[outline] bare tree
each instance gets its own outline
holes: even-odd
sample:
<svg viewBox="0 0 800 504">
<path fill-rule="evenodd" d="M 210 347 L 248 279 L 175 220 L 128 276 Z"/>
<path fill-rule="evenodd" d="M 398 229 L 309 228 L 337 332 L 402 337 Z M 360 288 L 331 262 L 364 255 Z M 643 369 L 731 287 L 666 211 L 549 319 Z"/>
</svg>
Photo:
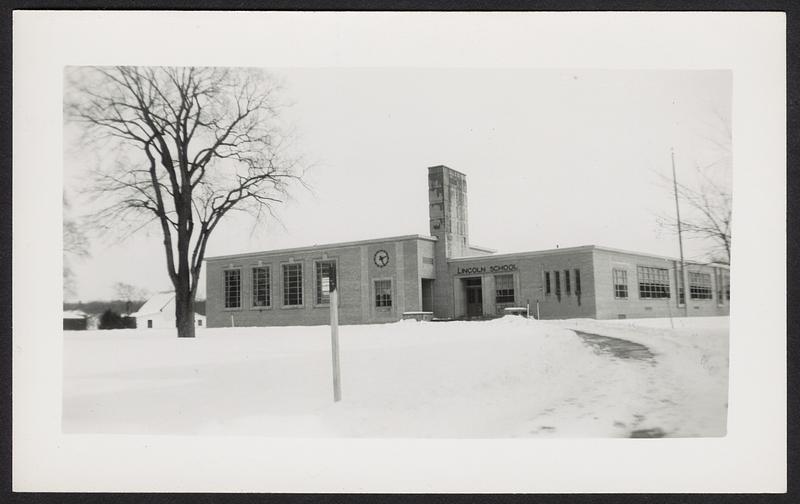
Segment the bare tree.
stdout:
<svg viewBox="0 0 800 504">
<path fill-rule="evenodd" d="M 126 310 L 129 315 L 131 311 L 131 305 L 133 301 L 143 301 L 149 296 L 149 292 L 146 289 L 137 287 L 133 285 L 122 282 L 116 282 L 114 285 L 114 290 L 118 299 L 126 301 Z"/>
<path fill-rule="evenodd" d="M 732 213 L 732 196 L 728 181 L 731 169 L 731 136 L 730 123 L 719 112 L 713 111 L 715 125 L 711 125 L 712 135 L 702 137 L 708 144 L 714 154 L 712 161 L 703 165 L 695 163 L 696 180 L 692 183 L 677 182 L 677 192 L 681 207 L 681 228 L 684 233 L 707 242 L 709 247 L 708 254 L 711 261 L 730 264 Z M 678 224 L 674 216 L 660 215 L 657 219 L 660 226 L 677 232 Z M 673 182 L 671 178 L 661 175 L 665 187 L 673 192 Z"/>
<path fill-rule="evenodd" d="M 678 195 L 681 201 L 685 203 L 691 211 L 690 215 L 680 220 L 683 232 L 707 240 L 710 245 L 709 256 L 712 261 L 726 264 L 730 264 L 732 201 L 730 192 L 714 181 L 699 168 L 698 177 L 701 181 L 698 187 L 694 188 L 678 183 Z M 674 220 L 664 224 L 670 227 L 678 227 Z"/>
<path fill-rule="evenodd" d="M 176 293 L 176 324 L 179 337 L 194 337 L 194 304 L 201 268 L 209 238 L 224 217 L 234 210 L 248 212 L 258 218 L 286 195 L 290 181 L 299 179 L 298 162 L 288 156 L 288 140 L 280 125 L 275 83 L 267 74 L 254 69 L 134 67 L 82 67 L 70 69 L 67 75 L 66 117 L 84 126 L 87 140 L 102 142 L 109 153 L 115 153 L 114 161 L 97 172 L 91 190 L 104 206 L 94 219 L 97 226 L 134 232 L 150 222 L 158 222 L 163 240 L 167 270 Z"/>
<path fill-rule="evenodd" d="M 63 290 L 65 297 L 75 295 L 75 277 L 73 269 L 73 260 L 88 257 L 88 240 L 79 222 L 69 215 L 70 204 L 65 191 L 63 197 L 63 204 L 64 216 L 62 224 L 63 240 Z"/>
<path fill-rule="evenodd" d="M 149 292 L 145 288 L 140 288 L 134 285 L 122 282 L 116 282 L 114 285 L 114 290 L 118 299 L 132 301 L 136 300 L 139 301 L 143 300 L 149 296 Z"/>
</svg>

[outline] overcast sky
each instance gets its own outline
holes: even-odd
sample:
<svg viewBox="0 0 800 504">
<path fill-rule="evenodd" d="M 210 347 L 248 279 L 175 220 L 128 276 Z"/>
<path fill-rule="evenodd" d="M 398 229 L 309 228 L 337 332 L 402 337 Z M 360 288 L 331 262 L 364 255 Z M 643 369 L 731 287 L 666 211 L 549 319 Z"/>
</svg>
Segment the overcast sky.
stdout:
<svg viewBox="0 0 800 504">
<path fill-rule="evenodd" d="M 707 166 L 725 156 L 716 143 L 725 137 L 731 114 L 731 73 L 724 71 L 466 70 L 362 69 L 287 69 L 272 72 L 284 82 L 284 100 L 293 104 L 284 111 L 284 119 L 296 129 L 297 145 L 312 168 L 306 178 L 313 191 L 297 186 L 292 199 L 279 209 L 280 223 L 270 219 L 255 228 L 251 220 L 235 217 L 217 228 L 208 246 L 207 256 L 409 234 L 428 234 L 427 167 L 443 164 L 467 174 L 470 243 L 510 252 L 592 244 L 677 257 L 677 238 L 657 225 L 656 214 L 674 215 L 674 198 L 659 176 L 671 174 L 670 147 L 674 148 L 679 181 L 695 184 L 695 165 Z M 119 243 L 108 239 L 93 239 L 90 258 L 75 261 L 78 300 L 113 298 L 114 282 L 127 282 L 154 292 L 170 288 L 158 227 L 153 226 Z M 76 194 L 94 157 L 81 149 L 70 126 L 65 127 L 65 187 L 73 202 L 72 215 L 92 208 Z M 685 245 L 687 258 L 705 259 L 707 246 L 691 239 Z M 722 183 L 730 184 L 729 164 L 714 170 Z M 206 296 L 203 283 L 197 296 Z"/>
</svg>

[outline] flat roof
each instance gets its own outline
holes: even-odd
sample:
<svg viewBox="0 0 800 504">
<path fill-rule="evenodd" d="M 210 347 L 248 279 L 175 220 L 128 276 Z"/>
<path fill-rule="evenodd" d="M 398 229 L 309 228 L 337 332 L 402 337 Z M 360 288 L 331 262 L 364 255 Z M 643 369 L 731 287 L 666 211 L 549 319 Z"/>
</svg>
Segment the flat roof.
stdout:
<svg viewBox="0 0 800 504">
<path fill-rule="evenodd" d="M 363 240 L 323 244 L 317 244 L 309 246 L 258 251 L 227 255 L 214 256 L 205 258 L 206 261 L 240 258 L 252 256 L 282 254 L 297 252 L 314 251 L 314 250 L 342 248 L 391 241 L 403 241 L 415 239 L 420 240 L 437 241 L 437 237 L 415 234 L 410 235 L 405 235 Z"/>
<path fill-rule="evenodd" d="M 560 253 L 584 251 L 588 251 L 593 249 L 593 246 L 581 246 L 577 247 L 574 247 L 555 249 L 532 251 L 515 252 L 476 256 L 468 256 L 452 258 L 448 258 L 448 262 L 466 262 L 480 260 L 486 260 L 501 259 L 527 256 L 548 255 L 556 253 Z"/>
<path fill-rule="evenodd" d="M 466 174 L 458 170 L 452 168 L 448 166 L 439 164 L 441 165 L 436 165 L 428 167 L 429 172 L 434 169 L 440 169 L 442 168 L 459 174 L 465 177 L 466 177 Z"/>
<path fill-rule="evenodd" d="M 483 256 L 470 256 L 454 258 L 449 258 L 447 262 L 469 262 L 498 259 L 504 259 L 545 255 L 550 255 L 581 252 L 588 252 L 594 250 L 659 259 L 670 261 L 680 261 L 677 258 L 625 250 L 595 245 L 580 246 L 532 251 L 505 253 L 495 254 Z M 686 260 L 686 264 L 699 265 L 712 265 L 729 269 L 730 266 L 716 263 L 708 263 Z"/>
<path fill-rule="evenodd" d="M 450 262 L 470 262 L 523 257 L 539 256 L 581 252 L 588 252 L 593 250 L 673 261 L 679 261 L 678 258 L 645 253 L 594 245 L 579 246 L 533 251 L 526 251 L 474 256 L 467 256 L 446 259 Z M 317 250 L 343 248 L 392 241 L 421 240 L 436 242 L 437 237 L 415 234 L 363 240 L 313 245 L 309 246 L 258 251 L 235 254 L 215 256 L 205 258 L 206 261 L 212 261 L 232 259 L 263 255 L 270 255 L 312 251 Z M 712 262 L 706 263 L 696 261 L 686 260 L 686 264 L 712 266 L 730 269 L 729 265 Z M 489 252 L 496 252 L 492 249 L 469 244 L 470 249 L 481 250 Z"/>
<path fill-rule="evenodd" d="M 594 249 L 607 252 L 618 253 L 642 256 L 680 262 L 680 259 L 675 257 L 663 256 L 655 254 L 644 253 L 608 247 L 592 245 Z M 729 268 L 731 266 L 714 262 L 702 262 L 691 260 L 685 260 L 685 264 L 702 265 Z"/>
<path fill-rule="evenodd" d="M 472 250 L 476 250 L 485 252 L 496 253 L 497 251 L 498 250 L 487 247 L 477 245 L 469 244 L 468 247 Z"/>
</svg>

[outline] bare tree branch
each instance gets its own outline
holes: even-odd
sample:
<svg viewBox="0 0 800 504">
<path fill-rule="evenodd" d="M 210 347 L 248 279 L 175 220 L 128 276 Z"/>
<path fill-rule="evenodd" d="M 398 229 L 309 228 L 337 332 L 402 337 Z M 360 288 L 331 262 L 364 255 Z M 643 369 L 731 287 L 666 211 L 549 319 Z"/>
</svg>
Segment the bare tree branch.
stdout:
<svg viewBox="0 0 800 504">
<path fill-rule="evenodd" d="M 253 69 L 132 67 L 82 67 L 70 70 L 65 102 L 65 118 L 82 126 L 88 144 L 101 142 L 117 160 L 98 171 L 90 190 L 105 206 L 92 217 L 97 228 L 135 232 L 152 221 L 157 221 L 160 226 L 168 274 L 176 290 L 176 312 L 180 336 L 193 335 L 190 307 L 193 303 L 209 236 L 230 211 L 244 211 L 258 219 L 265 215 L 273 215 L 273 206 L 284 201 L 292 182 L 301 182 L 297 161 L 289 155 L 287 137 L 279 121 L 279 109 L 275 96 L 277 86 L 265 73 Z"/>
<path fill-rule="evenodd" d="M 731 151 L 731 132 L 728 121 L 718 112 L 714 110 L 714 117 L 720 124 L 715 127 L 718 135 L 702 137 L 715 147 L 716 158 L 712 162 L 695 166 L 695 174 L 696 184 L 677 183 L 678 198 L 681 203 L 681 228 L 688 236 L 704 240 L 710 244 L 709 256 L 716 261 L 730 264 L 731 256 L 732 198 L 730 190 L 720 180 L 720 168 L 725 176 L 730 173 Z M 656 220 L 660 226 L 674 232 L 678 231 L 678 222 L 674 216 L 659 215 Z M 666 190 L 673 191 L 673 183 L 670 177 L 658 174 Z"/>
</svg>

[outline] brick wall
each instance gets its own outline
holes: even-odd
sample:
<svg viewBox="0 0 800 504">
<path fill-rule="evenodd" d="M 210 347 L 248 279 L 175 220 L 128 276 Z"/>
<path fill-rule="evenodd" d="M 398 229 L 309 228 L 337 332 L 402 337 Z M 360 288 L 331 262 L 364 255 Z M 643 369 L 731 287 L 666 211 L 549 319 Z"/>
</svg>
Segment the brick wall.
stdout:
<svg viewBox="0 0 800 504">
<path fill-rule="evenodd" d="M 616 318 L 637 318 L 683 316 L 686 312 L 684 307 L 678 305 L 676 274 L 676 265 L 679 269 L 679 263 L 671 259 L 646 256 L 636 254 L 596 249 L 594 255 L 597 306 L 597 318 L 603 319 Z M 687 288 L 688 316 L 713 316 L 729 314 L 729 301 L 723 298 L 720 305 L 718 294 L 717 276 L 713 266 L 695 264 L 687 264 L 687 271 L 707 273 L 711 275 L 712 289 L 712 299 L 691 299 Z M 637 266 L 668 269 L 670 298 L 651 299 L 643 298 L 640 294 Z M 627 271 L 628 298 L 615 299 L 612 271 L 615 268 Z"/>
<path fill-rule="evenodd" d="M 595 317 L 596 304 L 595 299 L 594 272 L 591 249 L 572 252 L 557 252 L 530 259 L 530 267 L 526 268 L 525 284 L 530 286 L 530 293 L 531 299 L 540 299 L 540 319 L 554 319 Z M 546 272 L 550 273 L 551 290 L 550 294 L 545 293 L 544 276 Z M 556 291 L 555 271 L 559 271 L 560 298 Z M 565 270 L 570 272 L 570 289 L 567 293 Z M 577 291 L 576 268 L 579 272 L 580 280 L 580 292 Z"/>
<path fill-rule="evenodd" d="M 503 313 L 502 308 L 509 306 L 526 306 L 529 302 L 532 316 L 536 311 L 536 304 L 538 300 L 541 319 L 585 317 L 594 317 L 595 312 L 592 251 L 588 248 L 574 251 L 565 250 L 561 251 L 538 252 L 479 257 L 450 261 L 448 272 L 449 282 L 454 294 L 454 317 L 461 317 L 466 315 L 466 304 L 463 279 L 473 277 L 482 278 L 483 306 L 484 315 L 497 315 Z M 498 274 L 512 274 L 514 281 L 515 299 L 513 303 L 505 303 L 498 306 L 496 302 L 495 279 Z M 543 271 L 561 271 L 562 290 L 560 298 L 556 296 L 554 283 L 552 294 L 545 294 L 543 286 Z M 569 293 L 565 291 L 563 271 L 569 269 L 572 285 Z M 580 270 L 581 284 L 581 292 L 579 296 L 575 288 L 575 269 Z M 492 270 L 513 265 L 514 271 Z M 459 269 L 468 271 L 460 274 Z"/>
<path fill-rule="evenodd" d="M 283 253 L 279 251 L 225 258 L 212 258 L 207 261 L 207 327 L 291 325 L 311 325 L 328 324 L 330 318 L 329 305 L 316 303 L 316 262 L 322 260 L 336 260 L 339 291 L 339 321 L 344 324 L 399 321 L 404 311 L 419 311 L 421 307 L 421 295 L 419 281 L 419 249 L 426 240 L 407 239 L 392 241 L 379 241 L 341 247 L 302 249 Z M 283 301 L 283 283 L 282 264 L 303 264 L 303 303 L 299 306 L 284 306 Z M 265 266 L 270 268 L 270 306 L 266 308 L 252 306 L 252 267 Z M 237 267 L 242 273 L 241 308 L 229 309 L 224 308 L 223 270 Z M 392 306 L 385 308 L 375 307 L 375 281 L 379 279 L 391 280 L 392 286 Z M 375 254 L 384 250 L 390 259 L 382 268 L 375 263 Z"/>
</svg>

